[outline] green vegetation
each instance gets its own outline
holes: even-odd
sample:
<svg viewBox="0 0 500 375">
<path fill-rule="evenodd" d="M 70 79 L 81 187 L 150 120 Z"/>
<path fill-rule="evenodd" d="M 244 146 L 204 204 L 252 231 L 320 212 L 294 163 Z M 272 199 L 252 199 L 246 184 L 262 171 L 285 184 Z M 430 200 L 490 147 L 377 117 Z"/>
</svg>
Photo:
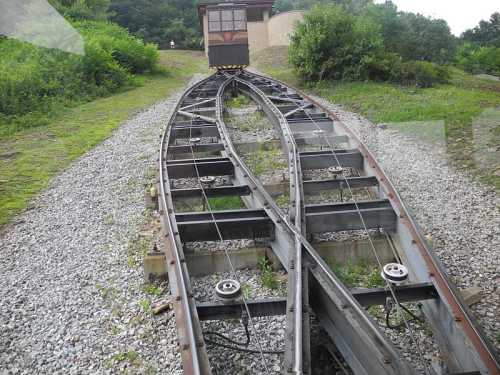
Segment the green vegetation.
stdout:
<svg viewBox="0 0 500 375">
<path fill-rule="evenodd" d="M 113 359 L 118 362 L 129 362 L 132 366 L 137 367 L 141 366 L 141 362 L 140 357 L 138 353 L 134 351 L 128 351 L 126 352 L 120 352 L 114 355 Z"/>
<path fill-rule="evenodd" d="M 465 31 L 460 38 L 466 42 L 476 43 L 482 46 L 489 46 L 500 47 L 500 13 L 498 12 L 493 13 L 488 21 L 484 20 L 480 21 L 478 25 L 475 28 Z"/>
<path fill-rule="evenodd" d="M 149 283 L 143 286 L 143 291 L 152 296 L 158 296 L 162 294 L 163 290 L 162 288 L 153 284 Z"/>
<path fill-rule="evenodd" d="M 247 96 L 241 94 L 239 95 L 234 97 L 227 101 L 225 104 L 227 108 L 241 108 L 249 106 L 252 102 Z"/>
<path fill-rule="evenodd" d="M 248 283 L 244 282 L 241 285 L 242 295 L 245 300 L 247 300 L 250 298 L 252 289 L 250 285 Z"/>
<path fill-rule="evenodd" d="M 457 55 L 457 65 L 466 71 L 474 74 L 481 73 L 485 73 L 497 75 L 500 75 L 500 47 L 484 46 L 480 46 L 476 44 L 466 43 L 459 48 Z"/>
<path fill-rule="evenodd" d="M 202 38 L 196 6 L 198 0 L 111 0 L 110 8 L 111 20 L 130 30 L 133 34 L 143 39 L 148 42 L 154 42 L 164 49 L 170 48 L 169 44 L 172 39 L 176 44 L 176 48 L 186 49 L 200 49 L 202 44 Z"/>
<path fill-rule="evenodd" d="M 149 299 L 143 299 L 139 301 L 139 305 L 144 312 L 147 313 L 150 311 L 151 311 L 151 303 Z"/>
<path fill-rule="evenodd" d="M 466 168 L 474 173 L 484 182 L 500 188 L 500 165 L 494 162 L 484 165 L 476 162 L 477 153 L 496 154 L 498 159 L 498 148 L 500 133 L 498 118 L 491 117 L 489 121 L 492 125 L 489 133 L 492 140 L 479 144 L 473 135 L 473 127 L 480 116 L 494 108 L 500 106 L 500 82 L 477 78 L 455 68 L 450 68 L 450 83 L 429 88 L 408 87 L 389 83 L 375 82 L 354 82 L 324 81 L 314 85 L 301 83 L 286 60 L 287 50 L 283 48 L 264 50 L 253 56 L 256 68 L 290 84 L 304 88 L 333 102 L 342 105 L 347 109 L 361 114 L 376 123 L 390 123 L 413 122 L 402 129 L 422 136 L 427 140 L 436 140 L 435 129 L 423 122 L 443 121 L 444 125 L 439 134 L 454 165 L 460 168 Z"/>
<path fill-rule="evenodd" d="M 226 197 L 220 197 L 208 198 L 210 207 L 213 211 L 232 210 L 241 209 L 246 207 L 242 199 L 238 196 L 230 196 Z"/>
<path fill-rule="evenodd" d="M 375 264 L 371 264 L 365 259 L 359 259 L 355 261 L 349 260 L 346 265 L 341 265 L 334 263 L 330 264 L 330 266 L 334 272 L 345 285 L 350 288 L 360 287 L 371 288 L 381 287 L 385 285 L 385 281 L 381 276 L 379 267 Z"/>
<path fill-rule="evenodd" d="M 52 113 L 61 111 L 62 107 L 84 102 L 128 88 L 140 85 L 141 81 L 133 75 L 157 71 L 158 53 L 156 46 L 150 44 L 146 45 L 141 41 L 130 36 L 127 31 L 115 25 L 91 21 L 80 21 L 73 24 L 80 31 L 86 43 L 84 56 L 74 55 L 56 50 L 49 50 L 11 39 L 0 40 L 0 136 L 12 134 L 21 129 L 49 124 Z"/>
<path fill-rule="evenodd" d="M 343 80 L 372 80 L 389 81 L 421 87 L 430 87 L 437 83 L 446 83 L 449 77 L 447 68 L 429 62 L 433 60 L 447 60 L 447 58 L 432 55 L 427 51 L 438 50 L 443 51 L 443 46 L 447 41 L 432 46 L 422 39 L 415 40 L 422 52 L 418 55 L 413 48 L 411 54 L 407 54 L 409 58 L 429 61 L 415 61 L 407 60 L 399 54 L 404 53 L 384 40 L 379 20 L 382 16 L 376 12 L 367 13 L 369 9 L 379 9 L 374 5 L 361 15 L 357 16 L 350 13 L 339 6 L 328 6 L 316 7 L 304 16 L 304 21 L 297 26 L 295 33 L 292 37 L 289 53 L 290 62 L 298 76 L 304 81 L 313 82 L 326 79 Z M 415 16 L 415 22 L 402 23 L 409 36 L 422 34 L 421 27 L 412 27 L 413 23 L 419 25 L 424 22 L 433 24 L 433 21 Z M 430 33 L 442 34 L 429 26 L 423 28 Z M 445 22 L 445 33 L 451 34 Z M 394 17 L 398 21 L 401 17 L 397 12 Z"/>
<path fill-rule="evenodd" d="M 207 71 L 205 58 L 200 52 L 170 51 L 160 53 L 160 62 L 167 71 L 169 75 L 158 75 L 144 76 L 140 87 L 105 98 L 100 99 L 50 115 L 47 125 L 31 129 L 26 129 L 13 134 L 0 137 L 0 225 L 7 223 L 15 214 L 26 208 L 29 200 L 48 185 L 53 176 L 83 154 L 90 150 L 112 134 L 113 130 L 133 114 L 167 96 L 184 85 L 194 73 Z"/>
<path fill-rule="evenodd" d="M 278 280 L 272 269 L 272 265 L 266 257 L 259 257 L 258 260 L 259 267 L 261 274 L 261 281 L 263 286 L 269 289 L 277 289 L 279 285 Z"/>
<path fill-rule="evenodd" d="M 250 169 L 254 175 L 259 176 L 268 173 L 287 168 L 287 163 L 283 160 L 282 151 L 280 148 L 275 148 L 268 150 L 262 148 L 255 152 L 248 154 L 244 155 L 243 157 L 247 165 Z"/>
</svg>

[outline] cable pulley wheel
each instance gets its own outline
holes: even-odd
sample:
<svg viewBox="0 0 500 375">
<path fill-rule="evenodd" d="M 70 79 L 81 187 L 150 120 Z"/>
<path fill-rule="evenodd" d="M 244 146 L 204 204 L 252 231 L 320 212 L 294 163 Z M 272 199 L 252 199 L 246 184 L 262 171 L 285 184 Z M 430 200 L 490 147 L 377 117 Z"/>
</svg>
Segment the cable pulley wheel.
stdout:
<svg viewBox="0 0 500 375">
<path fill-rule="evenodd" d="M 342 174 L 344 169 L 340 166 L 333 166 L 328 168 L 328 172 L 332 174 L 333 175 L 338 175 Z"/>
<path fill-rule="evenodd" d="M 217 296 L 223 299 L 227 300 L 231 300 L 235 299 L 241 295 L 241 286 L 239 282 L 235 280 L 231 279 L 226 279 L 218 282 L 215 288 Z"/>
<path fill-rule="evenodd" d="M 397 285 L 403 283 L 408 277 L 408 269 L 404 265 L 397 263 L 387 263 L 383 268 L 381 274 L 382 277 L 389 282 Z"/>
<path fill-rule="evenodd" d="M 193 144 L 197 144 L 201 142 L 201 138 L 190 138 L 189 141 L 189 143 Z"/>
<path fill-rule="evenodd" d="M 214 183 L 215 181 L 215 177 L 213 176 L 203 176 L 199 178 L 199 179 L 201 183 L 209 185 Z"/>
</svg>

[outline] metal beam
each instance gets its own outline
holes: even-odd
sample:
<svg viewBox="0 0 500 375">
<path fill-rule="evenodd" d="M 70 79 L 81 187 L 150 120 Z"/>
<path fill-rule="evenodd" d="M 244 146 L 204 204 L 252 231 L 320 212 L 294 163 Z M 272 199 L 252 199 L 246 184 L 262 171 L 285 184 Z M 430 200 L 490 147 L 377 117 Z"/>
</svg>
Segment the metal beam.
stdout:
<svg viewBox="0 0 500 375">
<path fill-rule="evenodd" d="M 249 186 L 245 185 L 238 185 L 236 186 L 228 186 L 206 187 L 203 189 L 208 197 L 236 196 L 245 196 L 250 194 L 250 190 Z M 171 194 L 173 199 L 186 198 L 203 198 L 203 193 L 202 189 L 196 188 L 191 189 L 175 189 L 171 190 Z"/>
<path fill-rule="evenodd" d="M 419 284 L 414 284 L 395 286 L 393 288 L 399 302 L 406 302 L 419 301 L 438 298 L 438 294 L 433 284 L 431 283 L 417 283 Z M 352 289 L 351 292 L 361 305 L 365 307 L 376 305 L 385 305 L 387 297 L 392 297 L 391 291 L 386 288 L 372 288 L 370 289 Z"/>
<path fill-rule="evenodd" d="M 352 306 L 345 303 L 341 291 L 326 277 L 320 269 L 316 267 L 310 269 L 310 304 L 322 326 L 343 356 L 346 361 L 355 374 L 385 375 L 390 374 L 396 375 L 413 374 L 407 363 L 400 357 L 398 352 L 391 346 L 386 344 L 382 334 L 379 330 L 375 331 L 371 328 L 374 324 L 372 320 L 361 315 L 362 307 Z"/>
<path fill-rule="evenodd" d="M 179 115 L 190 118 L 195 119 L 200 119 L 210 123 L 216 123 L 216 121 L 214 118 L 206 117 L 208 116 L 199 115 L 189 112 L 179 110 L 177 113 Z"/>
<path fill-rule="evenodd" d="M 296 134 L 295 139 L 296 144 L 300 146 L 305 145 L 317 145 L 328 146 L 343 143 L 349 142 L 349 138 L 344 135 L 330 135 L 326 136 L 322 135 L 323 136 L 315 135 L 305 135 L 296 136 L 299 134 Z"/>
<path fill-rule="evenodd" d="M 224 145 L 221 143 L 197 143 L 199 144 L 176 145 L 170 145 L 167 152 L 174 154 L 184 154 L 191 153 L 191 151 L 196 152 L 219 152 L 224 150 Z"/>
<path fill-rule="evenodd" d="M 374 176 L 369 176 L 365 177 L 353 177 L 333 179 L 317 180 L 303 181 L 303 188 L 305 194 L 311 194 L 327 190 L 341 189 L 346 189 L 348 186 L 352 188 L 362 188 L 369 187 L 378 186 L 378 179 Z"/>
<path fill-rule="evenodd" d="M 274 224 L 264 210 L 231 210 L 229 211 L 220 211 L 212 213 L 208 212 L 194 213 L 183 213 L 175 215 L 180 237 L 183 242 L 212 241 L 220 240 L 218 229 L 224 240 L 237 239 L 274 238 Z M 214 218 L 217 225 L 217 227 L 214 222 Z"/>
<path fill-rule="evenodd" d="M 341 167 L 352 167 L 360 170 L 363 169 L 363 157 L 359 150 L 334 150 L 335 156 L 333 155 L 331 150 L 326 151 L 315 151 L 301 152 L 300 154 L 301 164 L 303 169 L 322 169 L 334 166 L 338 166 L 337 159 Z"/>
<path fill-rule="evenodd" d="M 309 119 L 301 119 L 297 120 L 292 118 L 288 118 L 288 123 L 293 133 L 299 133 L 315 131 L 315 130 L 332 131 L 334 125 L 334 121 L 330 119 L 326 118 L 324 119 L 320 119 L 313 121 Z"/>
<path fill-rule="evenodd" d="M 181 107 L 181 110 L 186 110 L 190 108 L 201 106 L 209 103 L 215 101 L 215 98 L 210 98 L 212 99 L 208 99 L 201 101 L 202 102 L 197 101 L 194 103 Z"/>
<path fill-rule="evenodd" d="M 169 178 L 193 178 L 199 176 L 215 176 L 234 175 L 234 166 L 229 158 L 201 158 L 199 159 L 168 160 L 166 163 Z"/>
<path fill-rule="evenodd" d="M 367 228 L 383 228 L 387 230 L 394 230 L 397 223 L 397 217 L 388 200 L 381 200 L 377 201 L 368 201 L 358 202 L 357 206 L 353 203 L 308 205 L 305 207 L 306 213 L 306 223 L 308 233 L 316 233 L 363 229 L 365 224 Z M 363 219 L 364 225 L 360 218 L 360 212 Z"/>
<path fill-rule="evenodd" d="M 178 138 L 206 137 L 219 137 L 219 132 L 217 126 L 208 124 L 195 124 L 191 125 L 177 124 L 173 126 L 171 132 L 171 142 Z"/>
<path fill-rule="evenodd" d="M 292 115 L 293 115 L 298 112 L 303 111 L 308 108 L 312 106 L 312 103 L 306 103 L 306 104 L 296 108 L 284 114 L 284 117 L 287 118 Z"/>
<path fill-rule="evenodd" d="M 220 320 L 237 319 L 241 317 L 242 309 L 242 302 L 222 302 L 214 301 L 212 302 L 201 302 L 197 303 L 197 309 L 200 320 Z M 276 297 L 257 300 L 247 300 L 246 303 L 252 317 L 257 317 L 283 315 L 286 313 L 286 298 Z"/>
<path fill-rule="evenodd" d="M 288 97 L 284 97 L 269 95 L 271 96 L 266 96 L 270 99 L 276 101 L 286 102 L 295 103 L 303 103 L 304 101 L 301 97 L 301 99 L 292 98 Z"/>
</svg>

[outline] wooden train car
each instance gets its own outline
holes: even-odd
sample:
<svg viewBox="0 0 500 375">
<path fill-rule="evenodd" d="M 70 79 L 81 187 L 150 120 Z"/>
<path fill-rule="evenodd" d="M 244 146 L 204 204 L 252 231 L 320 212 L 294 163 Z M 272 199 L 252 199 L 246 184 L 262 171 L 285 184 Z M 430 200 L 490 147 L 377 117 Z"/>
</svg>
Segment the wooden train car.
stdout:
<svg viewBox="0 0 500 375">
<path fill-rule="evenodd" d="M 208 23 L 208 48 L 209 66 L 214 68 L 221 69 L 243 68 L 249 65 L 249 54 L 247 24 L 247 13 L 245 5 L 231 4 L 225 4 L 221 4 L 207 7 Z"/>
</svg>

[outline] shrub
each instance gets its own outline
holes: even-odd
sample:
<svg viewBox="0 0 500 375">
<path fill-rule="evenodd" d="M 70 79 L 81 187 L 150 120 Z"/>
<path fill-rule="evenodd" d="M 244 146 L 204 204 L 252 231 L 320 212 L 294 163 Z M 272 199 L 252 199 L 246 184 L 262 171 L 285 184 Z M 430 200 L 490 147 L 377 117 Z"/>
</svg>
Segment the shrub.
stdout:
<svg viewBox="0 0 500 375">
<path fill-rule="evenodd" d="M 395 71 L 394 81 L 407 85 L 412 85 L 423 88 L 431 87 L 437 84 L 447 83 L 450 77 L 449 71 L 446 67 L 424 61 L 407 61 L 409 62 L 404 62 L 400 65 L 399 72 Z"/>
<path fill-rule="evenodd" d="M 494 47 L 483 47 L 470 43 L 464 43 L 458 50 L 456 59 L 457 65 L 466 71 L 473 74 L 484 73 L 500 75 L 500 48 Z"/>
<path fill-rule="evenodd" d="M 332 6 L 315 7 L 310 13 L 306 14 L 303 22 L 298 25 L 295 33 L 291 39 L 289 58 L 295 70 L 302 79 L 315 81 L 327 78 L 340 79 L 366 79 L 369 74 L 369 69 L 372 59 L 383 49 L 383 42 L 378 28 L 375 24 L 361 18 L 354 17 L 338 6 Z"/>
<path fill-rule="evenodd" d="M 140 40 L 129 35 L 125 29 L 107 22 L 80 21 L 73 24 L 81 33 L 85 41 L 85 56 L 73 55 L 60 51 L 41 48 L 12 39 L 0 39 L 0 122 L 22 124 L 21 117 L 26 116 L 23 127 L 40 125 L 46 120 L 42 115 L 67 102 L 86 101 L 96 97 L 108 95 L 124 87 L 135 84 L 133 74 L 155 71 L 159 56 L 156 46 L 144 43 Z"/>
</svg>

